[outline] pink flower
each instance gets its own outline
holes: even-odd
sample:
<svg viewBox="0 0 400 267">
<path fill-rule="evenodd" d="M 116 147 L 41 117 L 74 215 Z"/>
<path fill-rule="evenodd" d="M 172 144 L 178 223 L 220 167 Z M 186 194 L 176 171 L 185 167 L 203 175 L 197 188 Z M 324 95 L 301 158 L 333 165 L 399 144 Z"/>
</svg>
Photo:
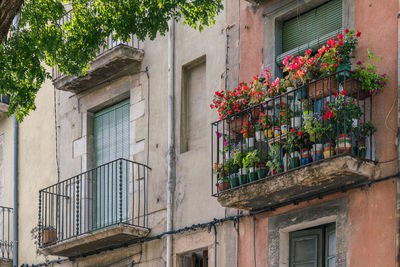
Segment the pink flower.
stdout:
<svg viewBox="0 0 400 267">
<path fill-rule="evenodd" d="M 345 29 L 344 33 L 347 34 L 349 31 L 349 29 Z"/>
<path fill-rule="evenodd" d="M 310 55 L 312 51 L 311 49 L 308 49 L 306 52 L 307 55 Z"/>
</svg>

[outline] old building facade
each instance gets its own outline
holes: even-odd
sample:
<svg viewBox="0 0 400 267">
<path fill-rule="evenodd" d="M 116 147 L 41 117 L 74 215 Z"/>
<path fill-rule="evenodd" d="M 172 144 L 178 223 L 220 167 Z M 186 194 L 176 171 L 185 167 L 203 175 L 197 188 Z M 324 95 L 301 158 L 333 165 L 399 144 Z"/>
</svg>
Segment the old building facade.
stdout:
<svg viewBox="0 0 400 267">
<path fill-rule="evenodd" d="M 46 82 L 38 94 L 37 109 L 19 125 L 19 141 L 18 176 L 19 180 L 18 265 L 37 265 L 47 263 L 53 266 L 167 266 L 167 187 L 174 187 L 172 250 L 173 266 L 398 266 L 399 243 L 398 118 L 398 23 L 399 3 L 394 0 L 381 1 L 377 0 L 226 0 L 214 26 L 200 33 L 177 21 L 173 36 L 159 36 L 154 40 L 139 41 L 134 38 L 126 44 L 108 40 L 108 48 L 102 48 L 86 77 L 66 77 L 54 70 L 55 80 Z M 219 120 L 215 111 L 209 108 L 215 91 L 233 88 L 270 68 L 272 75 L 282 77 L 280 63 L 288 53 L 302 54 L 309 48 L 315 51 L 330 38 L 352 27 L 362 33 L 353 61 L 365 60 L 368 47 L 384 59 L 377 64 L 380 73 L 386 73 L 389 78 L 384 92 L 377 96 L 362 98 L 354 93 L 350 95 L 363 110 L 364 121 L 371 120 L 378 130 L 367 139 L 367 156 L 360 157 L 356 137 L 347 144 L 355 148 L 347 153 L 332 150 L 330 156 L 290 169 L 282 151 L 280 159 L 284 166 L 281 173 L 270 172 L 266 178 L 238 185 L 219 186 L 217 175 L 211 173 L 213 162 L 225 165 L 230 156 L 225 156 L 222 138 L 240 139 L 231 122 Z M 0 205 L 12 208 L 13 142 L 13 119 L 3 116 L 0 121 Z M 168 138 L 168 79 L 173 81 L 174 97 L 175 185 L 168 184 L 168 158 L 170 154 Z M 257 137 L 253 145 L 268 154 L 273 143 L 286 144 L 281 129 L 277 135 Z M 14 254 L 8 253 L 13 239 L 2 233 L 2 251 L 5 264 L 9 264 Z M 269 101 L 289 104 L 296 102 L 300 88 Z M 337 90 L 357 91 L 359 83 L 339 81 Z M 10 210 L 2 209 L 2 227 L 12 235 L 12 224 L 6 218 Z M 255 109 L 241 112 L 239 124 L 255 118 Z M 311 84 L 305 98 L 313 100 L 314 112 L 319 103 L 317 97 L 310 99 L 315 86 Z M 269 104 L 259 106 L 262 112 L 275 112 L 275 102 L 271 110 Z M 331 76 L 328 90 L 323 97 L 333 97 Z"/>
</svg>

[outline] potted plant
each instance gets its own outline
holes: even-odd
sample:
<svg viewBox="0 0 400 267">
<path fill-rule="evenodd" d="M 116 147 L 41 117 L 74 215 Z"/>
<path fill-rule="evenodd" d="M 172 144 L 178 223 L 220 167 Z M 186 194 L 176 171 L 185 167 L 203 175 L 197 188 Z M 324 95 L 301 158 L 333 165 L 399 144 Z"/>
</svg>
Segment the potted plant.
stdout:
<svg viewBox="0 0 400 267">
<path fill-rule="evenodd" d="M 266 164 L 269 168 L 271 176 L 272 175 L 274 175 L 282 171 L 282 165 L 280 155 L 280 145 L 277 143 L 273 143 L 275 144 L 270 145 L 270 149 L 268 155 L 269 155 L 269 159 L 266 163 Z"/>
<path fill-rule="evenodd" d="M 213 166 L 213 171 L 217 176 L 217 184 L 218 192 L 221 192 L 227 189 L 229 189 L 230 183 L 228 176 L 226 176 L 226 166 L 225 166 L 221 163 L 214 163 Z"/>
<path fill-rule="evenodd" d="M 43 246 L 49 245 L 56 242 L 57 239 L 56 234 L 56 228 L 52 226 L 45 226 L 47 227 L 43 227 L 42 234 L 42 240 Z"/>
<path fill-rule="evenodd" d="M 373 135 L 377 130 L 376 126 L 374 125 L 372 121 L 365 122 L 361 121 L 359 126 L 355 129 L 356 133 L 355 132 L 356 139 L 358 142 L 358 153 L 355 153 L 361 158 L 366 158 L 367 154 L 367 149 L 366 142 L 367 138 Z"/>
<path fill-rule="evenodd" d="M 235 164 L 238 166 L 239 170 L 238 174 L 239 180 L 239 184 L 242 185 L 247 183 L 248 182 L 247 169 L 245 168 L 243 168 L 243 160 L 245 153 L 246 150 L 241 147 L 241 144 L 237 144 L 239 145 L 236 147 L 233 155 L 234 163 Z"/>
<path fill-rule="evenodd" d="M 296 100 L 294 101 L 293 102 L 292 108 L 293 112 L 293 116 L 291 118 L 291 127 L 297 129 L 301 127 L 301 109 L 299 104 L 301 104 L 301 102 Z"/>
<path fill-rule="evenodd" d="M 259 154 L 258 150 L 254 149 L 254 150 L 248 152 L 246 156 L 244 157 L 242 161 L 243 163 L 243 168 L 247 169 L 248 170 L 248 174 L 249 182 L 252 182 L 258 179 L 258 175 L 255 169 L 256 163 L 257 165 L 260 161 Z"/>
<path fill-rule="evenodd" d="M 230 137 L 227 135 L 225 135 L 223 139 L 223 147 L 224 157 L 225 159 L 229 159 L 232 155 L 234 148 L 234 144 Z"/>
<path fill-rule="evenodd" d="M 261 112 L 259 121 L 258 122 L 256 125 L 256 134 L 258 130 L 259 131 L 265 132 L 264 133 L 265 138 L 271 138 L 273 137 L 273 133 L 272 129 L 273 123 L 272 116 L 270 115 L 264 114 L 266 113 Z M 261 140 L 261 135 L 259 139 L 258 137 L 257 140 Z"/>
<path fill-rule="evenodd" d="M 226 162 L 225 164 L 228 175 L 229 175 L 230 187 L 233 188 L 239 185 L 239 177 L 238 173 L 239 167 L 236 163 L 235 165 L 234 158 L 232 157 L 230 157 Z"/>
<path fill-rule="evenodd" d="M 287 160 L 287 169 L 292 169 L 300 166 L 300 156 L 299 149 L 298 145 L 296 141 L 296 134 L 297 134 L 294 128 L 293 128 L 289 130 L 287 140 L 283 147 L 286 150 L 288 159 Z M 286 163 L 286 160 L 283 162 Z"/>
<path fill-rule="evenodd" d="M 321 79 L 316 82 L 315 86 L 310 86 L 309 94 L 311 99 L 316 100 L 338 92 L 339 84 L 341 84 L 346 88 L 356 87 L 357 80 L 351 79 L 351 59 L 354 58 L 354 51 L 358 43 L 358 37 L 360 37 L 361 33 L 357 32 L 353 29 L 346 29 L 344 34 L 337 34 L 337 38 L 332 38 L 328 40 L 326 45 L 322 47 L 318 50 L 318 54 L 320 54 L 320 75 Z M 336 72 L 340 72 L 333 76 Z"/>
<path fill-rule="evenodd" d="M 357 61 L 357 67 L 355 71 L 355 77 L 362 81 L 361 88 L 363 91 L 370 95 L 378 95 L 382 93 L 387 84 L 388 78 L 386 74 L 378 74 L 376 66 L 371 63 L 372 62 L 378 63 L 382 58 L 378 56 L 375 57 L 373 53 L 368 48 L 368 58 L 369 62 L 367 63 L 364 61 Z"/>
<path fill-rule="evenodd" d="M 346 96 L 346 93 L 343 89 L 340 93 L 340 95 L 336 94 L 333 102 L 327 104 L 325 110 L 325 114 L 330 113 L 329 118 L 322 117 L 327 120 L 332 124 L 336 126 L 336 130 L 338 134 L 337 154 L 344 153 L 351 153 L 351 149 L 352 145 L 351 140 L 350 133 L 353 133 L 354 129 L 353 128 L 354 120 L 359 120 L 362 114 L 361 109 L 356 103 L 355 99 L 350 99 L 352 98 Z"/>
<path fill-rule="evenodd" d="M 305 120 L 304 126 L 304 130 L 309 134 L 311 143 L 314 143 L 311 152 L 312 159 L 313 161 L 317 161 L 323 159 L 323 147 L 322 140 L 324 133 L 324 128 L 322 125 L 322 120 L 319 114 L 315 113 L 309 118 L 310 119 Z"/>
<path fill-rule="evenodd" d="M 283 134 L 287 133 L 288 128 L 287 125 L 290 121 L 292 117 L 292 112 L 285 103 L 282 103 L 282 104 L 280 108 L 279 118 L 281 134 Z"/>
<path fill-rule="evenodd" d="M 310 101 L 307 99 L 303 99 L 302 101 L 303 109 L 302 107 L 303 119 L 305 120 L 309 119 L 312 115 L 313 114 L 313 110 L 314 106 L 313 107 L 312 101 Z"/>
<path fill-rule="evenodd" d="M 311 162 L 310 158 L 310 154 L 311 142 L 309 134 L 302 129 L 303 130 L 298 131 L 297 134 L 295 141 L 301 151 L 301 165 L 305 165 Z"/>
<path fill-rule="evenodd" d="M 253 148 L 254 146 L 254 127 L 251 123 L 243 122 L 243 126 L 241 132 L 242 135 L 245 143 L 247 144 L 248 148 Z"/>
</svg>

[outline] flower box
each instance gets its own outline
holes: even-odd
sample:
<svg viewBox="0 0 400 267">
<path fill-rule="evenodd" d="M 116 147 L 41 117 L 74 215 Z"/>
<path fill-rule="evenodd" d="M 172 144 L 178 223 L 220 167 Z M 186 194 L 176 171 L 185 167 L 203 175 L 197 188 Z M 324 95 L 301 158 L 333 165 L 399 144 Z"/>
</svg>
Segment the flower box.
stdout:
<svg viewBox="0 0 400 267">
<path fill-rule="evenodd" d="M 344 82 L 339 82 L 333 77 L 328 77 L 323 79 L 310 83 L 308 90 L 310 99 L 315 100 L 319 100 L 325 97 L 339 93 L 338 92 L 338 85 L 341 84 L 343 89 L 352 97 L 357 98 L 363 101 L 368 95 L 365 91 L 361 89 L 361 83 L 354 79 L 348 79 Z M 357 93 L 357 87 L 360 88 Z"/>
</svg>

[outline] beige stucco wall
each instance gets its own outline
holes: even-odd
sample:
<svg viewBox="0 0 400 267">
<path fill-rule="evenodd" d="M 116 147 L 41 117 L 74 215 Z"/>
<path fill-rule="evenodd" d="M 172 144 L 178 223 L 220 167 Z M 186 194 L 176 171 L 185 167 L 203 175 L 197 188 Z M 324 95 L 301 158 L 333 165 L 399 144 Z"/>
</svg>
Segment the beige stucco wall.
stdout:
<svg viewBox="0 0 400 267">
<path fill-rule="evenodd" d="M 55 146 L 54 102 L 53 99 L 54 95 L 53 87 L 50 81 L 47 81 L 39 92 L 36 101 L 37 109 L 30 114 L 19 126 L 19 214 L 20 218 L 19 223 L 19 258 L 21 263 L 34 261 L 36 262 L 43 261 L 45 258 L 36 256 L 36 248 L 31 237 L 31 231 L 37 224 L 38 212 L 38 190 L 57 181 Z M 2 166 L 0 182 L 0 205 L 9 207 L 13 207 L 13 193 L 12 189 L 13 185 L 13 117 L 5 117 L 0 120 L 0 133 L 3 145 Z"/>
<path fill-rule="evenodd" d="M 138 73 L 133 70 L 131 74 L 77 95 L 62 91 L 57 91 L 57 113 L 59 132 L 58 141 L 60 179 L 64 180 L 93 167 L 92 149 L 91 145 L 92 137 L 88 127 L 90 114 L 123 99 L 131 98 L 131 159 L 146 164 L 149 152 L 149 165 L 152 169 L 149 179 L 149 224 L 152 236 L 166 230 L 167 134 L 167 38 L 160 36 L 153 41 L 145 41 L 143 45 L 145 53 L 144 59 L 139 69 L 144 70 L 148 65 L 150 77 L 150 87 L 145 73 Z M 225 66 L 225 13 L 222 11 L 212 29 L 206 29 L 201 33 L 178 22 L 176 28 L 176 65 L 175 69 L 177 168 L 177 183 L 175 201 L 174 228 L 200 223 L 225 216 L 226 212 L 210 194 L 210 123 L 216 119 L 215 113 L 208 108 L 213 92 L 223 87 Z M 44 258 L 35 256 L 35 248 L 29 231 L 37 224 L 37 200 L 38 190 L 57 182 L 55 159 L 55 142 L 53 89 L 49 80 L 38 95 L 37 108 L 24 122 L 21 127 L 21 188 L 20 193 L 21 221 L 27 222 L 20 225 L 20 264 L 42 263 Z M 195 127 L 202 134 L 196 135 L 196 148 L 191 148 L 186 152 L 180 153 L 180 132 L 182 84 L 182 67 L 202 57 L 206 59 L 204 84 L 197 88 L 199 97 L 194 110 L 201 123 Z M 156 240 L 140 246 L 136 246 L 74 261 L 80 266 L 92 266 L 102 257 L 102 262 L 115 266 L 124 265 L 124 258 L 135 260 L 135 252 L 142 250 L 142 266 L 163 266 L 165 259 L 165 240 Z M 214 233 L 203 230 L 188 234 L 174 236 L 174 251 L 179 254 L 202 248 L 209 248 L 210 267 L 214 265 Z M 235 260 L 233 255 L 227 255 L 234 252 L 234 227 L 229 223 L 217 227 L 218 251 L 218 260 L 221 266 L 226 266 L 225 259 Z M 10 141 L 12 146 L 12 123 L 9 118 L 6 123 Z M 150 108 L 150 125 L 147 124 L 148 108 Z M 11 167 L 7 168 L 12 178 Z M 71 266 L 68 262 L 61 265 Z M 149 129 L 149 140 L 146 136 Z"/>
</svg>

